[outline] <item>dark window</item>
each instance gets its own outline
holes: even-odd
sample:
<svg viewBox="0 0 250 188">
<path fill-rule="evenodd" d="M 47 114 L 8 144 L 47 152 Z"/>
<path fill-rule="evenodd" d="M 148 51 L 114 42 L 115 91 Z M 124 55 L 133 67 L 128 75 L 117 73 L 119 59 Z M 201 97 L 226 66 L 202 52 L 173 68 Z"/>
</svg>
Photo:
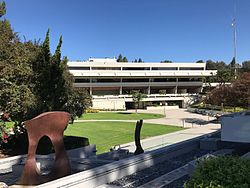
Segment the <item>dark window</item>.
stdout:
<svg viewBox="0 0 250 188">
<path fill-rule="evenodd" d="M 122 70 L 150 70 L 150 68 L 148 67 L 123 67 Z"/>
<path fill-rule="evenodd" d="M 178 81 L 181 82 L 198 82 L 202 81 L 202 78 L 178 78 Z"/>
<path fill-rule="evenodd" d="M 176 78 L 155 78 L 151 80 L 153 81 L 151 82 L 176 82 Z"/>
<path fill-rule="evenodd" d="M 92 70 L 121 70 L 121 68 L 119 67 L 92 67 Z"/>
<path fill-rule="evenodd" d="M 92 79 L 92 83 L 109 83 L 116 82 L 120 82 L 120 79 Z"/>
<path fill-rule="evenodd" d="M 89 83 L 90 81 L 90 79 L 86 79 L 78 78 L 76 80 L 75 78 L 75 83 Z"/>
<path fill-rule="evenodd" d="M 90 67 L 70 67 L 67 69 L 72 70 L 90 70 Z"/>
<path fill-rule="evenodd" d="M 180 67 L 179 70 L 204 70 L 204 68 L 202 67 Z"/>
<path fill-rule="evenodd" d="M 130 79 L 123 79 L 122 82 L 149 82 L 149 79 L 139 78 L 134 78 Z"/>
<path fill-rule="evenodd" d="M 152 70 L 177 70 L 177 67 L 152 67 Z"/>
</svg>

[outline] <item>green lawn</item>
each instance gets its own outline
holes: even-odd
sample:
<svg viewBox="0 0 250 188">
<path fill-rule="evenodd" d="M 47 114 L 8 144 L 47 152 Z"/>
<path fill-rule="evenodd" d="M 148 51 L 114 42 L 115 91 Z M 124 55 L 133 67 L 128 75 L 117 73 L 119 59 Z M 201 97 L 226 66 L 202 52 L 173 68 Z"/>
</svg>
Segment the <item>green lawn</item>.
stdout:
<svg viewBox="0 0 250 188">
<path fill-rule="evenodd" d="M 98 113 L 92 113 L 82 114 L 84 115 L 80 118 L 78 119 L 87 120 L 131 120 L 148 119 L 155 119 L 159 118 L 164 117 L 163 115 L 159 114 L 155 114 L 139 113 L 135 114 L 137 113 L 121 112 L 100 112 Z"/>
<path fill-rule="evenodd" d="M 85 122 L 70 124 L 64 133 L 67 135 L 85 137 L 89 138 L 90 144 L 96 144 L 98 153 L 102 153 L 109 150 L 113 146 L 118 144 L 122 144 L 134 141 L 134 135 L 135 123 L 127 122 L 107 122 Z M 143 123 L 141 134 L 141 139 L 154 136 L 159 135 L 165 134 L 181 130 L 184 128 L 179 127 L 156 124 Z"/>
</svg>

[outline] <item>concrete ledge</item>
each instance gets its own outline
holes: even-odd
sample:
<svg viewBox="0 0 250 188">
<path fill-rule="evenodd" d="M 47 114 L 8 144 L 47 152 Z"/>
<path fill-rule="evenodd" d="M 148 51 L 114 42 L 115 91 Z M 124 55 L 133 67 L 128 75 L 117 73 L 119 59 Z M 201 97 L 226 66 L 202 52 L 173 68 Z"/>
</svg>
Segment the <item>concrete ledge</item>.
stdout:
<svg viewBox="0 0 250 188">
<path fill-rule="evenodd" d="M 220 138 L 203 138 L 205 139 L 201 139 L 200 142 L 200 149 L 205 150 L 217 150 L 221 148 L 222 147 L 222 143 Z"/>
<path fill-rule="evenodd" d="M 26 155 L 21 155 L 0 159 L 0 174 L 5 174 L 9 172 L 12 172 L 12 167 L 13 165 L 17 165 L 24 164 L 26 160 L 27 155 L 25 154 Z M 87 146 L 70 150 L 67 150 L 67 155 L 68 153 L 69 158 L 84 158 L 91 157 L 95 155 L 96 147 L 95 145 L 91 145 Z M 54 159 L 54 153 L 47 155 L 36 155 L 36 160 L 39 162 L 44 161 L 41 163 L 41 167 L 45 166 L 49 165 L 44 163 L 53 163 Z M 45 159 L 47 160 L 44 160 Z"/>
<path fill-rule="evenodd" d="M 208 135 L 198 137 L 162 148 L 153 151 L 149 151 L 142 154 L 118 161 L 105 165 L 92 169 L 75 174 L 53 181 L 37 186 L 41 188 L 54 187 L 89 187 L 87 188 L 96 187 L 108 183 L 123 177 L 134 173 L 138 171 L 149 167 L 153 165 L 182 154 L 186 153 L 195 149 L 198 149 L 199 145 L 199 139 L 203 138 L 203 137 Z"/>
</svg>

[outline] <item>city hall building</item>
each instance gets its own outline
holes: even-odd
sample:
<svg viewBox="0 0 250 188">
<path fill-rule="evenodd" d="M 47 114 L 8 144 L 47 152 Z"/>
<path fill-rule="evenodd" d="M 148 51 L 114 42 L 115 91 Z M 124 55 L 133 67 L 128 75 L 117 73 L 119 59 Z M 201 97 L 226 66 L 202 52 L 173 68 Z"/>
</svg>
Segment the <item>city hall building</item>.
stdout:
<svg viewBox="0 0 250 188">
<path fill-rule="evenodd" d="M 206 63 L 166 63 L 148 62 L 144 63 L 132 62 L 119 62 L 114 58 L 91 58 L 87 61 L 72 61 L 68 62 L 69 71 L 73 74 L 75 82 L 73 86 L 78 87 L 86 88 L 93 97 L 93 108 L 97 109 L 114 110 L 120 110 L 133 108 L 132 92 L 135 90 L 139 91 L 147 95 L 140 104 L 140 108 L 145 108 L 151 106 L 166 106 L 177 105 L 180 107 L 184 107 L 195 100 L 200 92 L 202 92 L 204 78 L 209 76 L 216 75 L 216 71 L 210 70 L 206 70 Z"/>
</svg>

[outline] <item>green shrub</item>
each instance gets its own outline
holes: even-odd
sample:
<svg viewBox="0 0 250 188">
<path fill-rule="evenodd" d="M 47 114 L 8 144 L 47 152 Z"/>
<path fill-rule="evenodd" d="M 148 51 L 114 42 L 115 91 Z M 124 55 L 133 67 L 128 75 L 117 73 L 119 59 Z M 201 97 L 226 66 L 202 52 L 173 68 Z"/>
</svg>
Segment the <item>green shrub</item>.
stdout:
<svg viewBox="0 0 250 188">
<path fill-rule="evenodd" d="M 0 147 L 1 145 L 1 144 L 7 142 L 7 140 L 8 136 L 6 127 L 5 123 L 0 120 Z"/>
<path fill-rule="evenodd" d="M 86 108 L 85 113 L 98 113 L 100 111 L 97 109 L 87 109 Z"/>
<path fill-rule="evenodd" d="M 191 177 L 189 181 L 185 183 L 185 188 L 246 188 L 250 187 L 250 160 L 246 159 L 241 159 L 243 158 L 228 156 L 230 157 L 222 157 L 210 158 L 206 160 L 199 163 L 194 173 Z"/>
</svg>

